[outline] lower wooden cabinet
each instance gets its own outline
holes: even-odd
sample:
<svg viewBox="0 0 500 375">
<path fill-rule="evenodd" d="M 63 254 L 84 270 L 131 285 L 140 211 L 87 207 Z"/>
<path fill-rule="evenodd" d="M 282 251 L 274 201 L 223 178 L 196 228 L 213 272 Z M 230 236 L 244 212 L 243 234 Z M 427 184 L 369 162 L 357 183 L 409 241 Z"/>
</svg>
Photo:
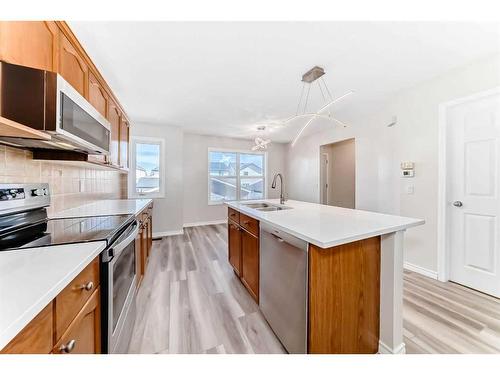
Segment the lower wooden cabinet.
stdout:
<svg viewBox="0 0 500 375">
<path fill-rule="evenodd" d="M 57 343 L 53 348 L 52 353 L 57 354 L 96 354 L 101 352 L 101 339 L 100 300 L 100 289 L 97 288 Z"/>
<path fill-rule="evenodd" d="M 234 214 L 238 212 L 231 209 L 228 212 L 228 259 L 236 274 L 241 280 L 254 300 L 258 303 L 259 299 L 259 222 L 256 220 L 240 213 Z M 239 223 L 233 221 L 233 218 L 239 218 Z"/>
<path fill-rule="evenodd" d="M 136 251 L 136 273 L 139 287 L 143 278 L 146 273 L 148 261 L 152 246 L 152 227 L 153 223 L 152 216 L 153 205 L 152 203 L 135 216 L 138 221 L 140 229 L 135 241 Z"/>
<path fill-rule="evenodd" d="M 247 288 L 249 292 L 258 304 L 259 298 L 259 238 L 245 230 L 241 230 L 241 246 L 242 266 L 241 279 L 243 283 Z"/>
<path fill-rule="evenodd" d="M 3 354 L 47 354 L 51 352 L 53 345 L 53 302 L 50 302 L 6 347 L 4 347 L 0 352 Z"/>
<path fill-rule="evenodd" d="M 228 220 L 228 240 L 229 244 L 228 253 L 228 259 L 236 274 L 239 276 L 241 275 L 241 230 L 239 226 L 231 220 Z"/>
<path fill-rule="evenodd" d="M 101 336 L 99 270 L 99 257 L 96 257 L 80 274 L 76 276 L 68 286 L 62 291 L 15 337 L 0 352 L 7 354 L 48 354 L 52 353 L 65 354 L 69 353 L 96 354 L 101 352 Z"/>
</svg>

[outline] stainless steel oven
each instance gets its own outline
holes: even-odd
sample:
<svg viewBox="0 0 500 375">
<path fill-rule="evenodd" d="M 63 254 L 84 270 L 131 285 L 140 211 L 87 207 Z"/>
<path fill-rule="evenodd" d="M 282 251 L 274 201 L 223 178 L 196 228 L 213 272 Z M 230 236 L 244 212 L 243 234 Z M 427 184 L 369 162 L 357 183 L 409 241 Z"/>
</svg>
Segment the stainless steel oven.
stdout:
<svg viewBox="0 0 500 375">
<path fill-rule="evenodd" d="M 105 282 L 103 296 L 103 346 L 104 352 L 111 353 L 126 353 L 128 349 L 136 314 L 135 299 L 136 282 L 135 239 L 139 231 L 139 225 L 135 219 L 123 232 L 102 254 L 102 263 L 103 279 Z"/>
<path fill-rule="evenodd" d="M 0 137 L 1 142 L 12 145 L 33 148 L 70 150 L 93 154 L 108 154 L 110 150 L 110 125 L 106 118 L 102 115 L 74 88 L 60 75 L 56 73 L 8 63 L 0 61 L 0 116 L 5 117 L 9 120 L 50 134 L 52 140 L 42 140 L 12 137 Z"/>
</svg>

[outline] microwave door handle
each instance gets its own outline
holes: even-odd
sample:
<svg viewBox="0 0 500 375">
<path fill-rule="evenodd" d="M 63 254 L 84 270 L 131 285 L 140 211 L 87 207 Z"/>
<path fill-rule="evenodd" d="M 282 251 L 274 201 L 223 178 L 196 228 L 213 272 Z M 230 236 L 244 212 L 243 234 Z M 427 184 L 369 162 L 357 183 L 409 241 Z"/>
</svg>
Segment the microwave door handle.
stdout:
<svg viewBox="0 0 500 375">
<path fill-rule="evenodd" d="M 123 240 L 115 246 L 112 246 L 112 250 L 113 258 L 117 258 L 124 249 L 133 241 L 134 241 L 137 236 L 139 232 L 139 227 L 137 222 L 136 220 L 132 226 L 135 226 L 135 228 L 130 235 L 129 235 Z"/>
</svg>

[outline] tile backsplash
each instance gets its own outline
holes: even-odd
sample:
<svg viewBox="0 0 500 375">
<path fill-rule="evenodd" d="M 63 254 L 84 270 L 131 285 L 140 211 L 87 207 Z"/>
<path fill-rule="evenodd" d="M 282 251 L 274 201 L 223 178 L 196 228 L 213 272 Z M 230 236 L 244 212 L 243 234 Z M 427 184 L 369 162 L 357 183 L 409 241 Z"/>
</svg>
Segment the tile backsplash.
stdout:
<svg viewBox="0 0 500 375">
<path fill-rule="evenodd" d="M 20 183 L 43 182 L 49 183 L 51 194 L 51 205 L 49 209 L 49 214 L 93 202 L 100 199 L 118 199 L 127 197 L 127 174 L 82 162 L 47 161 L 33 160 L 33 156 L 31 151 L 0 145 L 0 183 Z"/>
</svg>

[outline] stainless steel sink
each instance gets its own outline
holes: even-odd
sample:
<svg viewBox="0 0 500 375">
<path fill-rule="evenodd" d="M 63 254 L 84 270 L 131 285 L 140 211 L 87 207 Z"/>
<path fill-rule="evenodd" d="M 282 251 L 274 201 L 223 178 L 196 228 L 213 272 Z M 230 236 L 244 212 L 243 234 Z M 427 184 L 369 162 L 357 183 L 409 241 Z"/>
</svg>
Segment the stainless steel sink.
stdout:
<svg viewBox="0 0 500 375">
<path fill-rule="evenodd" d="M 254 203 L 248 203 L 242 204 L 250 208 L 258 209 L 271 207 L 272 206 L 268 204 L 263 202 L 258 202 Z"/>
<path fill-rule="evenodd" d="M 255 209 L 255 210 L 267 212 L 268 211 L 278 211 L 283 210 L 290 209 L 293 207 L 285 206 L 281 206 L 270 204 L 263 202 L 255 202 L 251 203 L 244 203 L 243 205 L 249 208 Z"/>
<path fill-rule="evenodd" d="M 268 207 L 256 208 L 256 210 L 263 211 L 277 211 L 290 209 L 293 207 L 281 206 L 270 206 Z"/>
</svg>

